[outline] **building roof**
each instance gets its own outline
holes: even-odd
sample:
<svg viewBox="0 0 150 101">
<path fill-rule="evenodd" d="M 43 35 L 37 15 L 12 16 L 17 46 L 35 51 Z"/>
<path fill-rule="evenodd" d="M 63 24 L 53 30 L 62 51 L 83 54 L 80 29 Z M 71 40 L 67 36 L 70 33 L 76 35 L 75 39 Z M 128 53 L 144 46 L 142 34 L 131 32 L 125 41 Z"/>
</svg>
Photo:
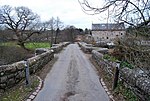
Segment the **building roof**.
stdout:
<svg viewBox="0 0 150 101">
<path fill-rule="evenodd" d="M 104 23 L 102 24 L 92 24 L 92 30 L 124 30 L 125 28 L 124 23 L 117 23 L 119 24 L 111 23 Z"/>
</svg>

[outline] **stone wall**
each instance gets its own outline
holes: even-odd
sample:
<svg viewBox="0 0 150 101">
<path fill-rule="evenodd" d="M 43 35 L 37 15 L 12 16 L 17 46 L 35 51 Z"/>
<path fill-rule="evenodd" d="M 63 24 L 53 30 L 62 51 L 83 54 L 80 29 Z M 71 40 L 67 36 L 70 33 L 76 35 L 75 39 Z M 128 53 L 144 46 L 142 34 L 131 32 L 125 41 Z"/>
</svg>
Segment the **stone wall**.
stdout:
<svg viewBox="0 0 150 101">
<path fill-rule="evenodd" d="M 19 82 L 24 78 L 25 78 L 25 61 L 20 61 L 12 64 L 6 65 L 4 65 L 0 66 L 0 89 L 3 89 L 4 90 L 14 86 L 15 85 Z M 50 51 L 48 51 L 46 52 L 31 58 L 27 59 L 27 60 L 29 64 L 29 66 L 30 74 L 34 73 L 39 69 L 40 69 L 46 64 L 54 57 L 54 53 Z"/>
<path fill-rule="evenodd" d="M 106 71 L 104 72 L 108 72 L 106 73 L 113 77 L 114 76 L 114 72 L 116 65 L 116 63 L 115 62 L 111 62 L 107 60 L 103 59 L 103 54 L 98 52 L 99 51 L 93 50 L 92 53 L 92 59 L 94 59 L 99 66 L 104 70 Z"/>
<path fill-rule="evenodd" d="M 126 86 L 127 84 L 127 87 L 131 89 L 142 101 L 150 101 L 150 77 L 148 76 L 148 72 L 145 70 L 143 70 L 139 68 L 132 69 L 126 68 L 122 68 L 124 69 L 120 69 L 120 77 L 122 81 L 123 81 Z"/>
<path fill-rule="evenodd" d="M 91 53 L 92 51 L 92 47 L 91 46 L 89 47 L 90 44 L 87 44 L 83 42 L 78 42 L 78 44 L 85 53 Z M 87 45 L 88 45 L 88 46 L 87 47 Z"/>
<path fill-rule="evenodd" d="M 64 43 L 57 44 L 53 44 L 52 48 L 51 46 L 52 51 L 53 49 L 55 53 L 56 53 L 62 50 L 63 48 L 64 47 L 68 45 L 69 44 L 71 43 L 68 42 L 62 42 Z"/>
<path fill-rule="evenodd" d="M 145 70 L 143 70 L 139 68 L 131 69 L 124 67 L 123 69 L 119 68 L 119 76 L 120 74 L 119 78 L 127 88 L 129 88 L 141 99 L 139 100 L 145 101 L 149 101 L 150 99 L 150 77 L 148 76 L 148 72 Z M 93 60 L 95 60 L 99 66 L 101 68 L 107 72 L 113 79 L 114 71 L 114 67 L 117 65 L 115 64 L 117 63 L 113 62 L 103 59 L 103 54 L 98 52 L 94 50 L 92 52 L 92 56 Z"/>
<path fill-rule="evenodd" d="M 91 53 L 93 51 L 91 50 L 96 50 L 102 52 L 103 53 L 107 53 L 108 52 L 108 48 L 105 48 L 95 47 L 94 48 L 92 44 L 88 44 L 83 42 L 78 42 L 78 44 L 81 48 L 81 50 L 82 50 L 86 53 Z"/>
<path fill-rule="evenodd" d="M 20 61 L 12 64 L 5 65 L 1 65 L 0 68 L 0 90 L 5 90 L 11 87 L 12 87 L 18 83 L 24 78 L 25 78 L 25 61 Z M 44 49 L 43 52 L 41 48 L 40 51 L 41 52 L 37 51 L 40 53 L 36 53 L 39 54 L 35 56 L 28 59 L 26 60 L 28 61 L 30 74 L 34 73 L 38 70 L 39 70 L 51 60 L 52 60 L 54 56 L 54 52 L 58 52 L 65 46 L 69 44 L 70 43 L 61 43 L 56 46 L 51 48 L 52 49 Z M 54 49 L 54 51 L 50 50 L 53 49 Z"/>
</svg>

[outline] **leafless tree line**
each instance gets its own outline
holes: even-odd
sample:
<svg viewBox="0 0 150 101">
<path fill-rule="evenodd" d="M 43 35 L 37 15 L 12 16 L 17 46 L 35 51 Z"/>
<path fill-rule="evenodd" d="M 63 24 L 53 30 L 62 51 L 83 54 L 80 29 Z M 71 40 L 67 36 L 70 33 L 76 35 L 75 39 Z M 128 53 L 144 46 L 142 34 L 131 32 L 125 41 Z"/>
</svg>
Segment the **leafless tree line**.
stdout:
<svg viewBox="0 0 150 101">
<path fill-rule="evenodd" d="M 50 20 L 43 22 L 44 27 L 46 30 L 50 30 L 52 32 L 50 34 L 51 34 L 50 38 L 51 36 L 51 45 L 55 43 L 56 44 L 57 43 L 57 39 L 59 31 L 63 28 L 64 28 L 64 24 L 63 23 L 59 18 L 58 16 L 56 19 L 52 17 Z M 47 37 L 48 39 L 49 35 L 47 35 Z M 55 31 L 55 35 L 54 37 L 54 33 Z M 46 33 L 48 34 L 50 33 Z"/>
</svg>

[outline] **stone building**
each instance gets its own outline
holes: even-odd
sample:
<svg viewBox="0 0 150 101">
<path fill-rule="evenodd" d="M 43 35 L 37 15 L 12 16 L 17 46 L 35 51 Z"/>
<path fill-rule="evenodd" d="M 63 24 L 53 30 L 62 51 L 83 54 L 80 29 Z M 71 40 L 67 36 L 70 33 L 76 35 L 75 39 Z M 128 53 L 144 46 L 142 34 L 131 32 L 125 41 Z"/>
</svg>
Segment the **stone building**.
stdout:
<svg viewBox="0 0 150 101">
<path fill-rule="evenodd" d="M 101 24 L 92 24 L 92 37 L 94 38 L 95 42 L 102 41 L 110 42 L 114 41 L 114 39 L 118 37 L 119 38 L 121 38 L 125 35 L 126 31 L 125 33 L 125 28 L 124 23 L 117 23 L 119 24 L 111 23 L 105 23 Z"/>
</svg>

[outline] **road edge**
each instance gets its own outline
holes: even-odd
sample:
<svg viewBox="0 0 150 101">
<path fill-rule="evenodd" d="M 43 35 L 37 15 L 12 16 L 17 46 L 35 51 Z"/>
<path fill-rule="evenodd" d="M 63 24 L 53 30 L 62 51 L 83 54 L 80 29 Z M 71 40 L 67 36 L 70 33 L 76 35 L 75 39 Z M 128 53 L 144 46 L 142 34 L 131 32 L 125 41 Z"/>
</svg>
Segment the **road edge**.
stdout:
<svg viewBox="0 0 150 101">
<path fill-rule="evenodd" d="M 43 85 L 43 81 L 40 77 L 36 75 L 36 76 L 39 80 L 39 84 L 35 91 L 36 92 L 34 92 L 31 94 L 30 95 L 27 99 L 26 101 L 33 101 L 41 89 Z"/>
</svg>

